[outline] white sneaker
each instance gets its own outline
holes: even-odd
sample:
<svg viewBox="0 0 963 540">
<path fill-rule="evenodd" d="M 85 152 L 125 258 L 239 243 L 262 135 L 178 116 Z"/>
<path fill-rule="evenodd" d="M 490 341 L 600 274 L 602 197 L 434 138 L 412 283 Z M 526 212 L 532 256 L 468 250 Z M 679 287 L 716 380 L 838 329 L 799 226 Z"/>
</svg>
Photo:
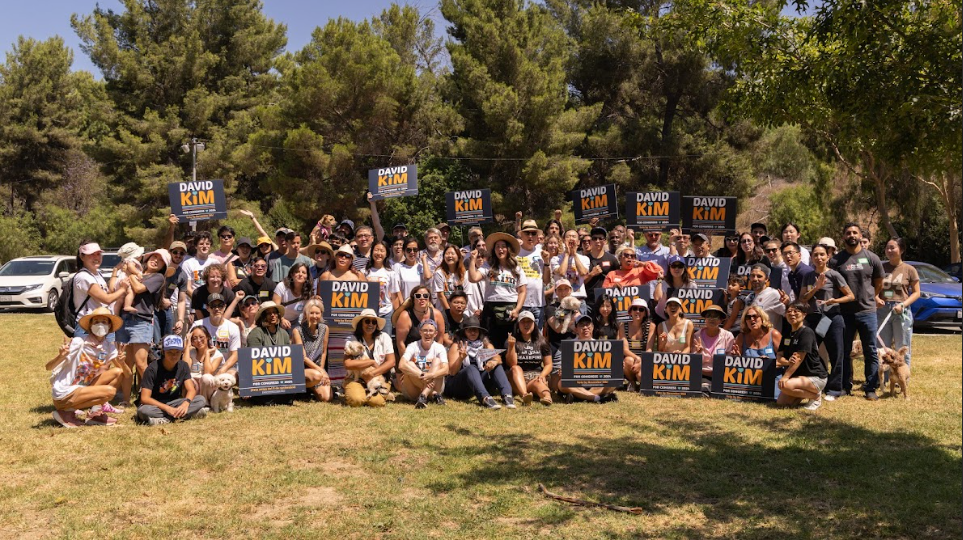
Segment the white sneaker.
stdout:
<svg viewBox="0 0 963 540">
<path fill-rule="evenodd" d="M 193 418 L 196 419 L 202 419 L 207 417 L 211 410 L 209 407 L 205 407 L 201 409 L 196 413 L 195 414 Z"/>
<path fill-rule="evenodd" d="M 159 425 L 170 424 L 171 420 L 165 417 L 157 418 L 151 417 L 147 419 L 148 425 L 153 426 Z"/>
<path fill-rule="evenodd" d="M 811 401 L 805 406 L 804 407 L 805 410 L 809 410 L 811 411 L 816 410 L 821 407 L 821 399 L 817 399 L 813 401 Z"/>
<path fill-rule="evenodd" d="M 821 398 L 831 402 L 836 400 L 838 399 L 837 396 L 829 394 L 828 394 Z"/>
</svg>

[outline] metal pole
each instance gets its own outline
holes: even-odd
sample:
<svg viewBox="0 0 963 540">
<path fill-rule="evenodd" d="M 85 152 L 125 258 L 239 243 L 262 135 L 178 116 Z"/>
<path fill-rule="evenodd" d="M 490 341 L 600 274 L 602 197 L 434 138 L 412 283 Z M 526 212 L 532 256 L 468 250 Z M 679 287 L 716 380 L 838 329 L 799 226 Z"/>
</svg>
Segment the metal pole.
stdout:
<svg viewBox="0 0 963 540">
<path fill-rule="evenodd" d="M 192 155 L 192 182 L 196 183 L 197 179 L 196 159 L 197 149 L 197 141 L 196 137 L 191 139 Z M 191 219 L 189 223 L 192 231 L 196 232 L 197 228 L 197 221 Z"/>
</svg>

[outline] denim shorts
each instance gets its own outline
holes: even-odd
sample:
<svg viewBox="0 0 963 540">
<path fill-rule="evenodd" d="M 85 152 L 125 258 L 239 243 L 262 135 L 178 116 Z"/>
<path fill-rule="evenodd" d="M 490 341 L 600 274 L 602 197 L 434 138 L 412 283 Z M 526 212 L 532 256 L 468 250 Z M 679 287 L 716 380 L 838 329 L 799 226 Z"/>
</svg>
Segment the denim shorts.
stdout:
<svg viewBox="0 0 963 540">
<path fill-rule="evenodd" d="M 123 327 L 116 332 L 116 339 L 118 343 L 137 344 L 153 344 L 154 338 L 153 321 L 145 321 L 136 318 L 132 315 L 124 313 L 123 318 Z"/>
</svg>

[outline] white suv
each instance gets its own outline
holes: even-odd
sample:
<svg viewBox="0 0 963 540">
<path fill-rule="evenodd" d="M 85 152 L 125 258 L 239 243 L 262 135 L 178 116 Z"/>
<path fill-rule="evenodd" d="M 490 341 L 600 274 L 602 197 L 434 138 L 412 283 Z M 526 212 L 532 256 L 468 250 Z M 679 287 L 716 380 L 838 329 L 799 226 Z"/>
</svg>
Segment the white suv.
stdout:
<svg viewBox="0 0 963 540">
<path fill-rule="evenodd" d="M 58 303 L 62 288 L 76 269 L 75 257 L 69 256 L 31 256 L 19 258 L 9 261 L 0 268 L 0 308 L 39 308 L 53 311 Z"/>
</svg>

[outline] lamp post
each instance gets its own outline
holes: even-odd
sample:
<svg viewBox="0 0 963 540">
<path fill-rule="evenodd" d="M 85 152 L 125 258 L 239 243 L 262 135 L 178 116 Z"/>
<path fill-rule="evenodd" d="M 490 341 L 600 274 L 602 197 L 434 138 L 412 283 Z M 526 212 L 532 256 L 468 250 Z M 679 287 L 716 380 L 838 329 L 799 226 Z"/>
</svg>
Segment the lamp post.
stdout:
<svg viewBox="0 0 963 540">
<path fill-rule="evenodd" d="M 196 137 L 192 137 L 190 141 L 186 144 L 182 145 L 181 149 L 185 153 L 191 152 L 192 156 L 192 182 L 197 182 L 197 169 L 196 165 L 197 153 L 199 151 L 204 151 L 206 147 L 205 143 L 200 141 Z M 197 221 L 191 219 L 190 224 L 192 231 L 196 231 Z"/>
</svg>

